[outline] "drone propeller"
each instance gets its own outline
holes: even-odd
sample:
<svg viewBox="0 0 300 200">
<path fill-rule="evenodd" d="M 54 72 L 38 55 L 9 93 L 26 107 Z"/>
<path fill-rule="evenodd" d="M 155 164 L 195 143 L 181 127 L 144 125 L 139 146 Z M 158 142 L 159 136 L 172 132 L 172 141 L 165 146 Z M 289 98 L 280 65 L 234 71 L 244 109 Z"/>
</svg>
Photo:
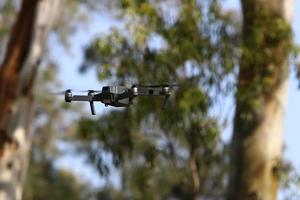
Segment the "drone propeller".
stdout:
<svg viewBox="0 0 300 200">
<path fill-rule="evenodd" d="M 53 93 L 49 93 L 52 95 L 65 95 L 66 92 L 70 92 L 75 91 L 71 89 L 67 89 L 67 90 L 55 92 Z"/>
<path fill-rule="evenodd" d="M 77 91 L 79 90 L 67 89 L 69 90 L 60 91 L 52 93 L 49 94 L 54 95 L 65 95 L 66 92 L 73 92 L 84 93 L 88 92 L 99 93 L 103 92 L 100 90 L 85 90 L 79 91 L 81 90 Z"/>
<path fill-rule="evenodd" d="M 155 88 L 162 87 L 178 87 L 182 85 L 180 84 L 152 84 L 154 85 L 151 84 L 147 85 L 149 84 L 145 85 L 137 85 L 135 86 L 142 87 L 151 87 Z"/>
<path fill-rule="evenodd" d="M 99 90 L 84 90 L 80 91 L 76 91 L 79 92 L 89 92 L 87 93 L 91 92 L 96 93 L 101 93 L 103 91 Z"/>
<path fill-rule="evenodd" d="M 50 93 L 52 95 L 64 95 L 66 91 L 62 91 L 58 92 Z"/>
</svg>

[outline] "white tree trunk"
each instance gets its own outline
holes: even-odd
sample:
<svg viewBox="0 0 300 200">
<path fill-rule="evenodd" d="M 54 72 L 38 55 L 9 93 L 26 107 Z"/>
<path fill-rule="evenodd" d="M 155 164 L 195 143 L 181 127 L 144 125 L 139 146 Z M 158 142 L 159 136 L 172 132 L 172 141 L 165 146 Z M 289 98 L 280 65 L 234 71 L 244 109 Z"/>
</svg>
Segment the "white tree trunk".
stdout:
<svg viewBox="0 0 300 200">
<path fill-rule="evenodd" d="M 254 196 L 259 199 L 266 200 L 275 200 L 276 198 L 278 187 L 278 177 L 274 174 L 274 167 L 277 167 L 281 161 L 283 146 L 283 130 L 288 88 L 288 78 L 282 82 L 282 83 L 274 95 L 274 98 L 264 106 L 266 106 L 263 120 L 257 128 L 252 134 L 254 134 L 247 140 L 245 140 L 243 148 L 247 150 L 244 154 L 244 158 L 246 161 L 245 167 L 247 168 L 247 173 L 244 174 L 243 180 L 249 181 L 243 184 L 250 186 L 246 189 L 246 193 L 251 194 L 255 194 Z"/>
<path fill-rule="evenodd" d="M 242 57 L 239 78 L 236 114 L 235 119 L 234 132 L 232 140 L 231 170 L 227 200 L 233 200 L 244 199 L 275 200 L 277 197 L 277 193 L 279 182 L 276 172 L 280 167 L 282 155 L 283 143 L 283 130 L 288 90 L 288 76 L 289 70 L 288 55 L 290 48 L 289 44 L 290 40 L 287 29 L 280 29 L 272 27 L 277 22 L 284 27 L 288 27 L 291 23 L 293 3 L 293 0 L 242 0 L 244 19 L 248 24 L 243 24 L 243 47 L 247 49 L 249 55 L 271 55 L 258 59 L 253 57 L 249 59 L 245 53 Z M 269 37 L 274 29 L 285 36 L 276 38 Z M 260 48 L 260 52 L 252 52 Z M 255 42 L 260 39 L 260 42 Z"/>
<path fill-rule="evenodd" d="M 30 45 L 30 52 L 26 60 L 25 65 L 22 69 L 18 86 L 19 94 L 17 100 L 14 104 L 14 113 L 9 121 L 7 132 L 12 138 L 14 145 L 6 145 L 4 148 L 3 154 L 0 161 L 0 200 L 20 200 L 22 197 L 22 192 L 28 166 L 31 143 L 31 123 L 33 107 L 33 91 L 34 81 L 39 63 L 42 59 L 46 42 L 59 8 L 60 0 L 44 0 L 39 2 L 32 38 L 32 41 Z"/>
</svg>

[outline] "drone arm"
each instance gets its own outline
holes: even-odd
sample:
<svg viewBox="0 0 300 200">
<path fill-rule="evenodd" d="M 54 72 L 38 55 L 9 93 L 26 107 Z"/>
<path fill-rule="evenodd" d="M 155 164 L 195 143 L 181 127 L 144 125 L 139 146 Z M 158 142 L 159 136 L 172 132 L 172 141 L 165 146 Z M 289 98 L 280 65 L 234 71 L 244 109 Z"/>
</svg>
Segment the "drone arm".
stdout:
<svg viewBox="0 0 300 200">
<path fill-rule="evenodd" d="M 82 95 L 76 95 L 72 97 L 72 101 L 88 101 L 90 104 L 91 111 L 94 116 L 95 114 L 94 99 L 95 101 L 94 97 Z"/>
<path fill-rule="evenodd" d="M 136 95 L 141 96 L 160 96 L 162 95 L 161 90 L 160 88 L 143 87 L 142 87 L 138 87 L 138 94 Z"/>
<path fill-rule="evenodd" d="M 89 96 L 81 95 L 75 95 L 72 97 L 72 101 L 90 101 L 90 97 Z"/>
</svg>

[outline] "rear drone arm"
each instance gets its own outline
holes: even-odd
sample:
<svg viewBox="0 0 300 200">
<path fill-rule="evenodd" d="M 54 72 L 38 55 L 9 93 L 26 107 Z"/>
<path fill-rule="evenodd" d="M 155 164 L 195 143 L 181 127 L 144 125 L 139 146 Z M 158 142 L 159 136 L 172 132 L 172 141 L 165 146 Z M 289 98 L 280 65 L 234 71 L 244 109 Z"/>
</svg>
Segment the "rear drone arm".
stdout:
<svg viewBox="0 0 300 200">
<path fill-rule="evenodd" d="M 137 87 L 137 95 L 140 96 L 159 96 L 170 95 L 169 92 L 169 88 L 159 87 L 145 87 L 141 86 L 143 87 Z"/>
<path fill-rule="evenodd" d="M 167 101 L 169 97 L 171 94 L 170 89 L 169 87 L 161 86 L 146 87 L 140 86 L 141 87 L 137 87 L 137 95 L 140 96 L 164 96 L 164 99 L 162 104 L 162 108 L 165 109 L 166 107 Z"/>
</svg>

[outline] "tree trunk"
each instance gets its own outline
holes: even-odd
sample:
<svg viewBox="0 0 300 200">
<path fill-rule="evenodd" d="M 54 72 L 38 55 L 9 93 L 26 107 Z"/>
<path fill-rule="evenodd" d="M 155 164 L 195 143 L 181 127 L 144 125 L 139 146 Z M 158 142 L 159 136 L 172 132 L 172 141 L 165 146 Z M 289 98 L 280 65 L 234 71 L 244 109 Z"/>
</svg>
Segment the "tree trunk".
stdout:
<svg viewBox="0 0 300 200">
<path fill-rule="evenodd" d="M 191 171 L 193 183 L 193 200 L 199 200 L 200 198 L 200 183 L 199 170 L 197 165 L 196 160 L 194 153 L 191 153 L 189 160 L 189 166 Z"/>
<path fill-rule="evenodd" d="M 282 148 L 282 137 L 287 96 L 288 76 L 289 71 L 288 64 L 288 57 L 291 47 L 291 36 L 290 19 L 292 4 L 292 0 L 242 0 L 243 21 L 242 50 L 236 97 L 236 110 L 234 122 L 234 129 L 232 141 L 231 164 L 228 190 L 227 197 L 228 200 L 240 199 L 250 199 L 275 200 L 277 196 L 278 184 L 278 174 L 280 167 Z"/>
<path fill-rule="evenodd" d="M 22 190 L 29 158 L 30 142 L 31 140 L 30 133 L 33 99 L 33 88 L 36 75 L 37 69 L 42 58 L 44 46 L 54 18 L 54 13 L 57 11 L 59 0 L 46 0 L 42 1 L 36 0 L 23 0 L 16 22 L 12 30 L 4 61 L 0 69 L 0 110 L 3 112 L 0 112 L 0 199 L 21 199 L 22 195 Z"/>
</svg>

